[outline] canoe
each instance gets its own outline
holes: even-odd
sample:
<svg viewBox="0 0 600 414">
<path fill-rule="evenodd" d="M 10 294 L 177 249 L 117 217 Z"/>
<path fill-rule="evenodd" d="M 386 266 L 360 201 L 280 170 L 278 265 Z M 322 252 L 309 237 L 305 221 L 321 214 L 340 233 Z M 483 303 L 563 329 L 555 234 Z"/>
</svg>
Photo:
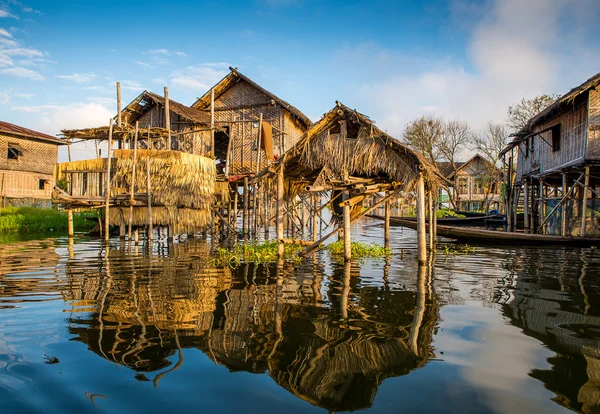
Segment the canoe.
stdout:
<svg viewBox="0 0 600 414">
<path fill-rule="evenodd" d="M 449 238 L 472 243 L 483 244 L 508 245 L 530 245 L 535 246 L 562 245 L 582 247 L 600 246 L 600 238 L 565 237 L 560 236 L 521 233 L 456 227 L 438 224 L 437 229 L 438 236 Z M 392 217 L 389 224 L 396 226 L 401 226 L 413 229 L 417 227 L 416 222 Z M 383 220 L 383 216 L 370 216 L 370 217 Z"/>
<path fill-rule="evenodd" d="M 456 225 L 481 225 L 485 224 L 486 216 L 480 217 L 466 217 L 462 218 L 456 217 L 450 217 L 438 218 L 438 224 Z M 391 217 L 395 220 L 401 220 L 412 221 L 416 222 L 416 217 Z"/>
</svg>

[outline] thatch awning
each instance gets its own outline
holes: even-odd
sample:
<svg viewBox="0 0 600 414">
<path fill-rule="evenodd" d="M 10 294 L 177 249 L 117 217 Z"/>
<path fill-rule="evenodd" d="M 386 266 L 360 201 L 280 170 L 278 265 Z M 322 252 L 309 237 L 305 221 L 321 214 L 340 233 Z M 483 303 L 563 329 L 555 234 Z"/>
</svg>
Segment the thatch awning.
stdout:
<svg viewBox="0 0 600 414">
<path fill-rule="evenodd" d="M 284 163 L 285 178 L 292 182 L 291 186 L 304 188 L 308 185 L 328 183 L 331 187 L 348 185 L 353 179 L 371 179 L 379 182 L 390 183 L 409 191 L 422 173 L 429 188 L 437 188 L 444 179 L 435 167 L 427 161 L 424 157 L 376 127 L 368 117 L 337 102 L 336 106 L 324 115 L 322 119 L 313 125 L 294 147 L 285 154 L 278 164 Z M 303 190 L 296 188 L 287 192 L 292 197 Z M 346 133 L 342 133 L 340 125 L 342 121 L 346 122 Z M 264 171 L 256 177 L 262 176 L 269 171 Z"/>
</svg>

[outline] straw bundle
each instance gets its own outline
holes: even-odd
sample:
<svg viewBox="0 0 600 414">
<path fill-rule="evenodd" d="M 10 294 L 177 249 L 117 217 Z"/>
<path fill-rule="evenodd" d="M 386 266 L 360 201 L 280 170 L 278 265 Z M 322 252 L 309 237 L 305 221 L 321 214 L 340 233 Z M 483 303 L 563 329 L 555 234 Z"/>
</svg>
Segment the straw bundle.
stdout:
<svg viewBox="0 0 600 414">
<path fill-rule="evenodd" d="M 191 233 L 195 232 L 211 223 L 211 211 L 208 209 L 195 209 L 171 206 L 167 207 L 152 207 L 153 223 L 159 226 L 171 226 L 176 234 Z M 148 207 L 138 206 L 133 208 L 133 219 L 132 224 L 135 226 L 144 226 L 148 224 Z M 119 225 L 122 221 L 126 221 L 129 216 L 129 207 L 110 209 L 110 218 L 109 223 L 112 225 Z"/>
</svg>

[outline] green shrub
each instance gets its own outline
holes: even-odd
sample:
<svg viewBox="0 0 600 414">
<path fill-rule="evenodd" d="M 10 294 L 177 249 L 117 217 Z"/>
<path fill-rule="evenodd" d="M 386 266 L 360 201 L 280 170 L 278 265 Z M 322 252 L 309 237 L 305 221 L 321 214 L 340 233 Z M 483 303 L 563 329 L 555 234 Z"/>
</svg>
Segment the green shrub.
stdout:
<svg viewBox="0 0 600 414">
<path fill-rule="evenodd" d="M 0 210 L 0 233 L 11 233 L 15 232 L 24 233 L 41 233 L 55 231 L 59 232 L 67 230 L 68 226 L 67 213 L 52 209 L 44 209 L 29 207 L 7 207 Z M 92 229 L 96 223 L 91 219 L 96 217 L 94 213 L 89 213 L 74 213 L 74 227 L 76 230 L 83 231 Z"/>
<path fill-rule="evenodd" d="M 243 262 L 251 262 L 260 263 L 273 262 L 278 260 L 278 245 L 277 241 L 267 241 L 265 242 L 251 242 L 236 245 L 232 250 L 224 248 L 217 248 L 215 257 L 212 259 L 215 266 L 227 266 L 235 268 Z M 303 245 L 294 245 L 286 244 L 284 247 L 284 258 L 288 259 L 295 256 L 295 253 L 303 249 Z"/>
<path fill-rule="evenodd" d="M 391 249 L 374 243 L 369 244 L 358 242 L 351 242 L 351 252 L 352 258 L 377 258 L 386 256 L 391 254 Z M 326 248 L 333 256 L 342 256 L 344 253 L 344 244 L 343 240 L 339 240 L 326 246 Z"/>
</svg>

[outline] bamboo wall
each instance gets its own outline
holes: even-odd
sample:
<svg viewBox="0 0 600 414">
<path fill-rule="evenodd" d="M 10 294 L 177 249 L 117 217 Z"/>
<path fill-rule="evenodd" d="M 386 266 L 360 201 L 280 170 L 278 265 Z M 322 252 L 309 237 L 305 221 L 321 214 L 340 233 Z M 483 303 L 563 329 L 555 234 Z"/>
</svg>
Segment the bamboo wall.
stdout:
<svg viewBox="0 0 600 414">
<path fill-rule="evenodd" d="M 600 159 L 600 90 L 589 90 L 588 117 L 588 133 L 589 139 L 586 157 L 588 159 Z"/>
<path fill-rule="evenodd" d="M 265 166 L 265 160 L 264 151 L 257 151 L 258 136 L 259 132 L 258 123 L 262 112 L 264 122 L 270 123 L 273 127 L 273 139 L 274 153 L 280 155 L 295 144 L 306 128 L 298 122 L 292 120 L 287 110 L 276 103 L 273 106 L 271 98 L 245 81 L 241 80 L 215 99 L 215 123 L 217 127 L 228 127 L 231 141 L 230 151 L 228 157 L 229 174 L 234 175 L 251 173 L 256 172 L 257 157 L 260 156 L 259 164 L 259 170 Z M 232 109 L 219 110 L 219 108 L 234 108 Z M 246 108 L 237 108 L 241 106 Z"/>
<path fill-rule="evenodd" d="M 526 142 L 519 144 L 519 151 L 517 167 L 517 181 L 530 174 L 545 174 L 566 167 L 578 161 L 583 161 L 586 154 L 588 125 L 588 105 L 587 95 L 575 99 L 571 109 L 547 120 L 536 126 L 532 132 L 539 131 L 560 123 L 561 125 L 560 150 L 554 152 L 552 146 L 552 131 L 542 132 L 539 136 L 530 137 L 529 141 L 533 140 L 533 153 L 529 151 L 529 155 L 526 159 Z"/>
</svg>

